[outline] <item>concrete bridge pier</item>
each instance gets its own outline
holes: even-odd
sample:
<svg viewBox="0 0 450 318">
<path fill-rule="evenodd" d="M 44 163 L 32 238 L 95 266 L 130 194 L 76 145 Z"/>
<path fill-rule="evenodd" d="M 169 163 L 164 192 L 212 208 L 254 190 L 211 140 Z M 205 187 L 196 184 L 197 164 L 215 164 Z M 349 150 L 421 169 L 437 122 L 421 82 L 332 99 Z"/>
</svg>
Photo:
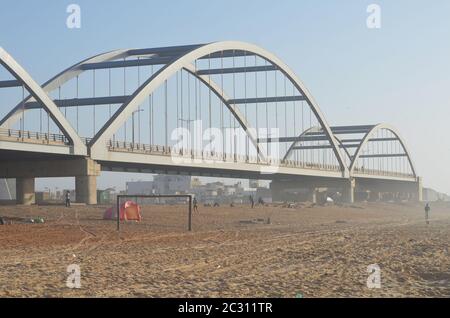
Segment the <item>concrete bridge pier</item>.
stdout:
<svg viewBox="0 0 450 318">
<path fill-rule="evenodd" d="M 417 201 L 422 202 L 423 200 L 423 188 L 422 177 L 417 177 L 416 184 L 415 182 L 416 188 L 416 190 L 415 191 L 417 195 Z"/>
<path fill-rule="evenodd" d="M 89 158 L 83 158 L 43 160 L 3 161 L 0 167 L 0 177 L 5 178 L 16 178 L 16 196 L 18 204 L 23 204 L 30 205 L 35 203 L 35 178 L 71 177 L 75 177 L 76 181 L 76 202 L 90 204 L 97 204 L 97 199 L 96 178 L 100 175 L 101 167 L 97 162 Z"/>
<path fill-rule="evenodd" d="M 317 203 L 317 192 L 318 192 L 316 188 L 311 188 L 308 190 L 307 197 L 307 201 L 313 203 Z"/>
<path fill-rule="evenodd" d="M 35 178 L 16 178 L 16 203 L 19 204 L 26 205 L 30 205 L 35 204 Z"/>
<path fill-rule="evenodd" d="M 342 198 L 343 202 L 350 203 L 354 203 L 355 195 L 355 180 L 353 179 L 349 179 L 351 180 L 347 180 L 343 181 L 344 183 L 342 187 Z"/>
<path fill-rule="evenodd" d="M 92 175 L 86 176 L 75 176 L 75 181 L 76 203 L 84 203 L 89 205 L 93 205 L 97 204 L 97 177 Z"/>
<path fill-rule="evenodd" d="M 80 166 L 75 170 L 83 172 L 81 174 L 79 173 L 75 174 L 75 181 L 76 203 L 84 203 L 89 205 L 93 205 L 97 204 L 97 178 L 100 174 L 101 169 L 100 165 L 93 160 L 89 159 L 77 162 Z"/>
</svg>

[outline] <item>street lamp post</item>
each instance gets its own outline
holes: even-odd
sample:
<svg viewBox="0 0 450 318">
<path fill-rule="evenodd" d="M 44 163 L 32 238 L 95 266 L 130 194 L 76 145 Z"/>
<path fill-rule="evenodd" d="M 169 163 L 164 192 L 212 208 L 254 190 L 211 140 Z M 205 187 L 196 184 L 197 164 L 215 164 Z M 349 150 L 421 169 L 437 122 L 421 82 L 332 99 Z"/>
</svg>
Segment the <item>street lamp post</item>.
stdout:
<svg viewBox="0 0 450 318">
<path fill-rule="evenodd" d="M 144 111 L 144 109 L 139 109 L 135 111 L 133 111 L 132 116 L 132 144 L 134 148 L 135 140 L 135 121 L 134 117 L 135 113 Z"/>
</svg>

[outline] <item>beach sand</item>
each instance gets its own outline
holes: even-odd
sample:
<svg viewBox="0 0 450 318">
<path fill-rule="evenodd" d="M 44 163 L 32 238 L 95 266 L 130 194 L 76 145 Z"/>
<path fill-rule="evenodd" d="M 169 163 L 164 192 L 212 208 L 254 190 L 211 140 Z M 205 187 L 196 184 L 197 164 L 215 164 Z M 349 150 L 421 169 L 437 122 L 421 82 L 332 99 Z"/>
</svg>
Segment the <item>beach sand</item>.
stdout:
<svg viewBox="0 0 450 318">
<path fill-rule="evenodd" d="M 102 220 L 102 215 L 107 206 L 74 206 L 70 208 L 59 206 L 0 206 L 0 216 L 17 217 L 43 216 L 47 222 L 43 224 L 22 224 L 0 225 L 0 297 L 450 297 L 450 203 L 432 203 L 430 224 L 426 226 L 422 204 L 406 203 L 356 203 L 352 205 L 313 206 L 305 204 L 290 208 L 279 205 L 258 206 L 253 209 L 246 206 L 199 207 L 199 212 L 193 214 L 193 232 L 187 232 L 187 206 L 144 206 L 143 223 L 127 222 L 117 233 L 115 222 Z M 67 268 L 71 264 L 78 264 L 81 270 L 81 289 L 71 289 L 66 286 Z M 381 271 L 381 288 L 368 288 L 366 283 L 369 276 L 367 266 L 377 264 Z"/>
</svg>

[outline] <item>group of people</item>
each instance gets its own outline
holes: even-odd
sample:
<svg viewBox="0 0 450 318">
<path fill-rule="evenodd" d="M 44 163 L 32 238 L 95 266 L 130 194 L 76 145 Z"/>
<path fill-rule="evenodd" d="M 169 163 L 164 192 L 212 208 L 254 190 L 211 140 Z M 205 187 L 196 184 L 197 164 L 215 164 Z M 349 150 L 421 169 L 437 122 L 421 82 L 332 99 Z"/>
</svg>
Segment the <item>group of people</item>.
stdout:
<svg viewBox="0 0 450 318">
<path fill-rule="evenodd" d="M 254 208 L 255 204 L 254 199 L 252 195 L 251 196 L 250 194 L 249 199 L 251 206 L 251 208 Z M 264 201 L 260 196 L 258 199 L 258 204 L 260 205 L 264 205 Z"/>
</svg>

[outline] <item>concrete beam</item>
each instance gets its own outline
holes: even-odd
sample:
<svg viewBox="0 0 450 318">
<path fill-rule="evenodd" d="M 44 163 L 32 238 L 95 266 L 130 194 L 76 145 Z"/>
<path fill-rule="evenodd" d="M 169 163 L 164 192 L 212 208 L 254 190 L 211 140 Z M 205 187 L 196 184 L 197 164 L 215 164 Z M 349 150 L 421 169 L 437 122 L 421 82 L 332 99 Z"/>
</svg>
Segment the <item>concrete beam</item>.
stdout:
<svg viewBox="0 0 450 318">
<path fill-rule="evenodd" d="M 0 178 L 28 178 L 51 177 L 62 177 L 85 176 L 99 176 L 101 172 L 101 166 L 93 160 L 88 158 L 75 158 L 77 159 L 57 160 L 43 160 L 21 161 L 13 161 L 1 162 L 0 167 Z"/>
<path fill-rule="evenodd" d="M 275 97 L 268 97 L 248 98 L 232 99 L 228 100 L 229 103 L 234 105 L 237 104 L 244 104 L 265 103 L 281 102 L 298 101 L 303 101 L 307 99 L 303 96 L 277 96 Z"/>
<path fill-rule="evenodd" d="M 84 98 L 76 98 L 68 99 L 54 100 L 54 102 L 57 106 L 62 108 L 64 107 L 68 107 L 100 105 L 107 105 L 122 104 L 132 97 L 129 95 L 121 95 L 117 96 L 94 97 Z M 38 109 L 43 108 L 41 104 L 35 101 L 25 102 L 25 109 Z"/>
<path fill-rule="evenodd" d="M 22 85 L 22 83 L 20 81 L 16 80 L 6 80 L 4 81 L 0 81 L 0 88 L 5 88 L 18 87 Z"/>
<path fill-rule="evenodd" d="M 197 74 L 202 75 L 224 74 L 231 74 L 240 73 L 255 72 L 274 71 L 278 70 L 278 67 L 274 65 L 264 65 L 262 66 L 258 66 L 238 67 L 226 68 L 206 69 L 202 69 L 197 71 Z"/>
<path fill-rule="evenodd" d="M 127 67 L 135 67 L 153 65 L 163 65 L 168 63 L 172 61 L 174 57 L 170 56 L 168 57 L 156 57 L 140 59 L 129 60 L 121 61 L 112 61 L 92 63 L 87 63 L 80 66 L 81 69 L 85 71 L 87 70 L 104 69 L 122 68 Z"/>
</svg>

